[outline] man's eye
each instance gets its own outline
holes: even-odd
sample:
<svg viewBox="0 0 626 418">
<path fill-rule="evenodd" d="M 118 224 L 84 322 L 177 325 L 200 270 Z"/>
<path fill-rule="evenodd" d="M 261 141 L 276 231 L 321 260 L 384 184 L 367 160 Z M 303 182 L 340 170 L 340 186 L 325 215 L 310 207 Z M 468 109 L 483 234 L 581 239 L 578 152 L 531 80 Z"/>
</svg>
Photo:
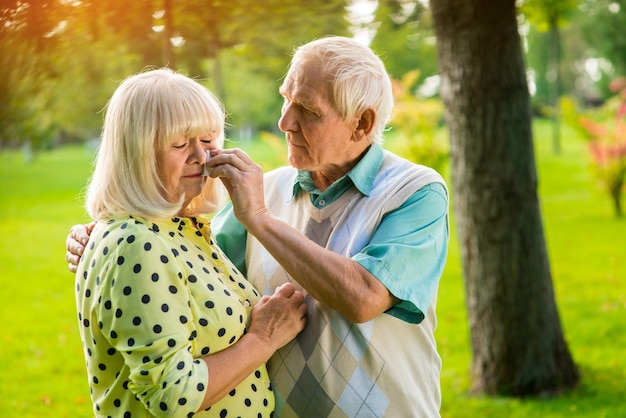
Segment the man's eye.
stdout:
<svg viewBox="0 0 626 418">
<path fill-rule="evenodd" d="M 313 117 L 319 117 L 319 114 L 314 110 L 306 107 L 302 107 L 303 110 L 306 115 Z"/>
</svg>

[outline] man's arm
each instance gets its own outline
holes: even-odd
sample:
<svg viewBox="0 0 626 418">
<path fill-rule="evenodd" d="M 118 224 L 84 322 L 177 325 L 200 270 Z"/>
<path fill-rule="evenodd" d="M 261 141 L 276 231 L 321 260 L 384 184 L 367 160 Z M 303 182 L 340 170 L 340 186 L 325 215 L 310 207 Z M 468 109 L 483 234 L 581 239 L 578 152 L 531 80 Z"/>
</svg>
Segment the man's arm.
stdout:
<svg viewBox="0 0 626 418">
<path fill-rule="evenodd" d="M 398 301 L 380 281 L 354 260 L 334 253 L 320 246 L 286 223 L 272 215 L 265 206 L 263 186 L 263 174 L 261 168 L 240 150 L 226 150 L 213 157 L 209 164 L 211 176 L 221 178 L 230 194 L 234 213 L 249 232 L 253 234 L 286 271 L 316 299 L 341 313 L 352 322 L 366 322 L 386 311 Z"/>
<path fill-rule="evenodd" d="M 266 211 L 245 222 L 248 229 L 291 276 L 316 299 L 326 304 L 343 315 L 352 322 L 360 323 L 369 321 L 387 310 L 399 301 L 389 291 L 379 280 L 358 263 L 349 258 L 332 252 L 320 246 L 286 223 Z"/>
</svg>

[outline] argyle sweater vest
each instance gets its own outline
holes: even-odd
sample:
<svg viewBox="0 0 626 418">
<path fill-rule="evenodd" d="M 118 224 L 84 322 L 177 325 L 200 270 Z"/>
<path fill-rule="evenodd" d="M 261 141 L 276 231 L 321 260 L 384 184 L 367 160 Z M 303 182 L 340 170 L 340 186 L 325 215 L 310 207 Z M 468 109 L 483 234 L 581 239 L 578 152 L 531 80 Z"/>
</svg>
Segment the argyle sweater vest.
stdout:
<svg viewBox="0 0 626 418">
<path fill-rule="evenodd" d="M 439 380 L 441 365 L 433 334 L 436 325 L 435 296 L 424 313 L 426 318 L 419 324 L 408 323 L 388 314 L 383 314 L 366 323 L 356 324 L 347 321 L 342 315 L 307 295 L 308 319 L 306 328 L 296 339 L 280 350 L 271 358 L 268 367 L 276 396 L 277 416 L 306 418 L 325 417 L 438 417 L 441 399 Z M 385 150 L 385 157 L 368 197 L 353 187 L 333 202 L 320 209 L 312 204 L 308 193 L 302 192 L 292 199 L 292 193 L 297 171 L 291 167 L 283 167 L 265 175 L 265 199 L 270 212 L 292 226 L 323 247 L 346 257 L 352 257 L 367 245 L 385 214 L 399 207 L 420 188 L 434 182 L 445 184 L 441 176 L 432 169 L 414 164 Z M 272 294 L 277 286 L 288 281 L 303 290 L 282 268 L 253 236 L 248 235 L 246 257 L 249 281 L 265 294 Z"/>
</svg>

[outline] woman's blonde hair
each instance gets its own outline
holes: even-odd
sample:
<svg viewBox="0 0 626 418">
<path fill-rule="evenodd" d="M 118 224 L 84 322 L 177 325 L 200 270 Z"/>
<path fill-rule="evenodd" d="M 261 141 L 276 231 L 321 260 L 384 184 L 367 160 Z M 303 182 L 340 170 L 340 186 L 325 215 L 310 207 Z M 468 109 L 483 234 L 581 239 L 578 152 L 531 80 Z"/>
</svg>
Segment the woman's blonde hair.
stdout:
<svg viewBox="0 0 626 418">
<path fill-rule="evenodd" d="M 166 68 L 146 71 L 129 77 L 120 84 L 108 103 L 100 146 L 97 154 L 94 172 L 87 190 L 86 206 L 90 216 L 96 220 L 126 214 L 137 216 L 145 219 L 168 218 L 176 215 L 182 208 L 183 196 L 179 202 L 168 202 L 166 191 L 160 178 L 157 164 L 158 156 L 173 139 L 181 136 L 192 137 L 210 135 L 221 149 L 224 139 L 225 111 L 220 101 L 207 89 L 194 80 Z M 224 203 L 225 193 L 221 181 L 207 177 L 201 193 L 195 197 L 186 209 L 186 214 L 194 215 L 213 212 Z"/>
</svg>

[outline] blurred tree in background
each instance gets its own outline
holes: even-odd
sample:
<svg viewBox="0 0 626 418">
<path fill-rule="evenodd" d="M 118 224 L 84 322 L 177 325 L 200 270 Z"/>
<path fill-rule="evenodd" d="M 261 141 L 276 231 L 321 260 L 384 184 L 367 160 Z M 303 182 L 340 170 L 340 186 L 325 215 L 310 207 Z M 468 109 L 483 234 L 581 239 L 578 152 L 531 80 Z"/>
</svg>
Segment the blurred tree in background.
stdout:
<svg viewBox="0 0 626 418">
<path fill-rule="evenodd" d="M 101 109 L 122 79 L 147 67 L 169 66 L 201 80 L 221 97 L 230 113 L 229 125 L 237 128 L 236 134 L 275 129 L 281 101 L 277 88 L 294 47 L 311 39 L 329 34 L 349 34 L 344 1 L 278 0 L 260 2 L 244 0 L 226 2 L 219 0 L 140 0 L 128 2 L 122 0 L 69 2 L 58 0 L 3 0 L 0 4 L 0 46 L 3 52 L 1 60 L 0 111 L 0 147 L 26 145 L 40 149 L 71 141 L 84 141 L 98 136 L 102 118 Z"/>
<path fill-rule="evenodd" d="M 85 141 L 99 136 L 103 108 L 109 96 L 122 79 L 147 67 L 169 66 L 199 79 L 220 96 L 229 110 L 230 136 L 244 140 L 257 137 L 260 131 L 275 132 L 281 101 L 276 89 L 286 70 L 290 53 L 297 45 L 328 34 L 347 35 L 365 33 L 364 39 L 383 59 L 393 78 L 400 79 L 407 73 L 418 69 L 421 75 L 409 91 L 422 97 L 437 97 L 439 80 L 435 40 L 430 9 L 427 2 L 414 0 L 271 0 L 260 2 L 253 0 L 138 0 L 131 2 L 120 0 L 71 2 L 63 0 L 0 0 L 0 47 L 3 53 L 0 59 L 0 147 L 28 145 L 37 150 L 72 141 Z M 608 81 L 626 71 L 625 0 L 526 0 L 520 2 L 519 23 L 523 35 L 533 103 L 537 115 L 549 115 L 555 97 L 565 94 L 579 98 L 583 104 L 600 104 L 609 94 Z M 553 51 L 558 51 L 559 64 L 556 72 Z M 558 72 L 560 80 L 557 87 L 551 83 Z"/>
</svg>

